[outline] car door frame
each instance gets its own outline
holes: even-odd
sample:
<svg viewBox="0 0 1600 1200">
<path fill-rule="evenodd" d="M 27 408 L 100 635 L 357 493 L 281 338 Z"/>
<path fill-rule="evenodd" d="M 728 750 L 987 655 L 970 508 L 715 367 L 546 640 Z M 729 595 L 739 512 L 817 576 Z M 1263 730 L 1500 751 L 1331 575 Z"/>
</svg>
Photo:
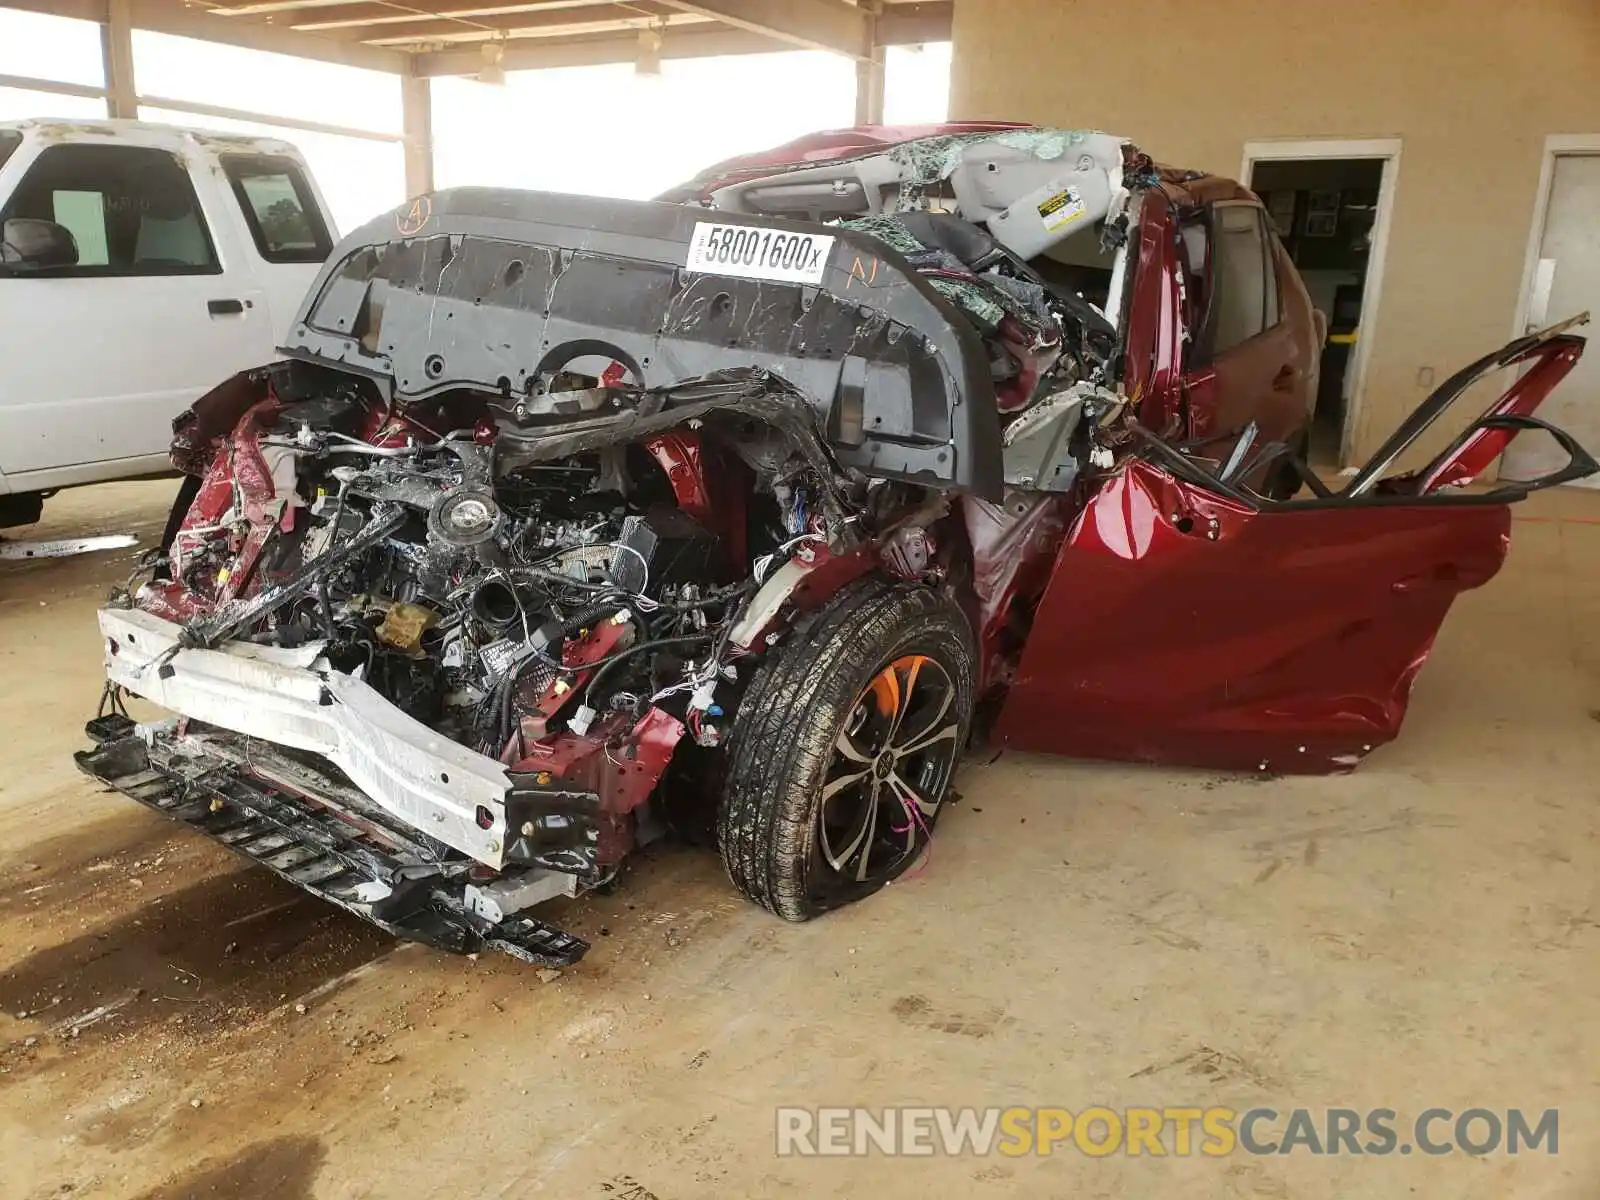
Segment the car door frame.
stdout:
<svg viewBox="0 0 1600 1200">
<path fill-rule="evenodd" d="M 1316 384 L 1315 347 L 1299 344 L 1297 324 L 1311 325 L 1310 303 L 1294 269 L 1273 232 L 1264 206 L 1254 197 L 1240 196 L 1207 202 L 1200 216 L 1206 231 L 1205 313 L 1186 350 L 1182 382 L 1187 400 L 1188 439 L 1202 446 L 1228 441 L 1253 420 L 1258 426 L 1260 440 L 1294 443 L 1308 423 Z M 1217 216 L 1224 211 L 1251 210 L 1261 237 L 1266 279 L 1272 284 L 1270 322 L 1253 335 L 1217 353 L 1210 350 L 1217 324 Z M 1305 310 L 1292 320 L 1290 308 Z"/>
<path fill-rule="evenodd" d="M 1587 314 L 1514 341 L 1456 372 L 1413 412 L 1338 494 L 1316 482 L 1304 499 L 1275 501 L 1256 494 L 1138 424 L 1127 429 L 1142 446 L 1099 481 L 1063 538 L 994 729 L 998 741 L 1023 750 L 1280 774 L 1347 771 L 1399 732 L 1414 681 L 1457 594 L 1491 579 L 1503 561 L 1510 534 L 1509 504 L 1538 489 L 1598 474 L 1600 464 L 1570 437 L 1532 415 L 1583 354 L 1585 341 L 1571 332 Z M 1569 454 L 1569 465 L 1538 480 L 1480 492 L 1465 491 L 1518 431 L 1534 428 L 1551 433 Z M 1386 472 L 1479 381 L 1498 370 L 1516 371 L 1514 380 L 1465 431 L 1423 468 L 1400 476 Z"/>
<path fill-rule="evenodd" d="M 241 251 L 239 260 L 250 264 L 257 290 L 270 316 L 273 347 L 285 341 L 298 308 L 322 266 L 340 240 L 339 233 L 308 164 L 296 148 L 285 144 L 219 149 L 215 159 L 226 186 L 222 189 L 234 202 Z M 243 185 L 241 168 L 247 164 L 292 172 L 291 185 L 318 238 L 317 254 L 272 254 L 267 247 L 259 219 Z"/>
</svg>

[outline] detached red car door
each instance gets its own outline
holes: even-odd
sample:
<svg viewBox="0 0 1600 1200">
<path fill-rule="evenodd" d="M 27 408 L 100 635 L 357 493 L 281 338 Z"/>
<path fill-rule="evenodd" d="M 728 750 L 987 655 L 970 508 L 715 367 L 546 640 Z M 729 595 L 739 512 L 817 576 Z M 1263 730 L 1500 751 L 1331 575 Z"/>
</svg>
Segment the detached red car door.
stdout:
<svg viewBox="0 0 1600 1200">
<path fill-rule="evenodd" d="M 1519 340 L 1457 374 L 1417 410 L 1342 492 L 1282 503 L 1264 500 L 1149 434 L 1139 434 L 1146 448 L 1125 459 L 1103 482 L 1068 529 L 995 730 L 998 739 L 1020 749 L 1251 771 L 1325 773 L 1349 769 L 1399 730 L 1413 681 L 1455 596 L 1492 578 L 1505 556 L 1510 525 L 1508 504 L 1529 491 L 1600 470 L 1572 440 L 1530 414 L 1583 353 L 1583 340 L 1554 330 Z M 1475 381 L 1496 368 L 1523 369 L 1520 378 L 1435 461 L 1410 475 L 1384 479 L 1387 468 Z M 1518 430 L 1537 426 L 1555 434 L 1572 457 L 1569 467 L 1540 481 L 1479 495 L 1454 490 L 1486 468 Z"/>
</svg>

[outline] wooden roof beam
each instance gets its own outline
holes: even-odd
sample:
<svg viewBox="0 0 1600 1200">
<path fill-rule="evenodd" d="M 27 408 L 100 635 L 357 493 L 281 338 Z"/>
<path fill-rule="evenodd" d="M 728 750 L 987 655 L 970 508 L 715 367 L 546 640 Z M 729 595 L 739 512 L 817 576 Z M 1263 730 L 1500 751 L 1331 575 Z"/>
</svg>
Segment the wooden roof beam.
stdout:
<svg viewBox="0 0 1600 1200">
<path fill-rule="evenodd" d="M 596 65 L 634 62 L 639 54 L 637 33 L 628 32 L 568 38 L 528 38 L 507 40 L 501 66 L 508 71 Z M 768 53 L 783 48 L 767 35 L 710 23 L 668 31 L 661 48 L 661 57 L 676 59 L 735 54 Z M 878 19 L 878 44 L 897 45 L 949 40 L 952 3 L 924 3 L 887 6 L 885 14 Z M 484 63 L 477 47 L 416 53 L 415 70 L 425 76 L 474 75 Z"/>
<path fill-rule="evenodd" d="M 540 38 L 507 41 L 500 64 L 505 71 L 548 69 L 636 62 L 640 42 L 635 30 L 623 34 L 554 39 Z M 776 48 L 766 36 L 708 23 L 668 33 L 659 51 L 663 60 L 767 52 Z M 479 47 L 415 53 L 414 66 L 417 73 L 426 77 L 476 75 L 484 61 Z"/>
<path fill-rule="evenodd" d="M 730 26 L 798 47 L 827 51 L 856 59 L 868 54 L 869 16 L 865 11 L 837 0 L 662 0 L 677 10 L 712 18 Z"/>
<path fill-rule="evenodd" d="M 281 19 L 302 32 L 330 33 L 344 30 L 336 36 L 365 37 L 364 29 L 381 30 L 386 26 L 426 22 L 480 21 L 489 24 L 502 19 L 529 28 L 558 33 L 608 24 L 621 29 L 629 22 L 647 21 L 653 16 L 670 15 L 684 17 L 651 0 L 593 6 L 581 9 L 551 8 L 526 2 L 462 4 L 459 0 L 436 7 L 440 0 L 404 0 L 400 2 L 347 2 L 338 8 L 292 13 Z"/>
</svg>

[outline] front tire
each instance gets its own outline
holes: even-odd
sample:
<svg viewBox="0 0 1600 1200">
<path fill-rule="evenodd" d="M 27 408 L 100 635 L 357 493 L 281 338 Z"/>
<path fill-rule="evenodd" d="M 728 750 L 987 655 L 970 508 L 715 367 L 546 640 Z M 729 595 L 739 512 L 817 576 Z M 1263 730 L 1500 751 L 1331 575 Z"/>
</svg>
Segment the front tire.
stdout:
<svg viewBox="0 0 1600 1200">
<path fill-rule="evenodd" d="M 958 608 L 927 588 L 871 576 L 844 589 L 827 607 L 798 624 L 759 671 L 740 707 L 728 749 L 727 770 L 718 816 L 718 839 L 728 876 L 745 896 L 789 921 L 802 921 L 874 893 L 904 872 L 925 848 L 941 810 L 969 730 L 974 694 L 975 658 L 968 621 Z"/>
</svg>

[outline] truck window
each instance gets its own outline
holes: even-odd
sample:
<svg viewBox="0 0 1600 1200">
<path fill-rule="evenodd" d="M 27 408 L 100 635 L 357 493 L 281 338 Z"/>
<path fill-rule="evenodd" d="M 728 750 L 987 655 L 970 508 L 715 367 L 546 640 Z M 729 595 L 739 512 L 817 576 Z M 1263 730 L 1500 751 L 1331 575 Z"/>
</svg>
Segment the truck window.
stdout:
<svg viewBox="0 0 1600 1200">
<path fill-rule="evenodd" d="M 3 167 L 6 161 L 22 142 L 22 134 L 14 130 L 0 130 L 0 167 Z"/>
<path fill-rule="evenodd" d="M 292 159 L 274 156 L 224 155 L 222 162 L 261 257 L 272 263 L 321 263 L 332 251 L 332 240 L 301 166 Z"/>
<path fill-rule="evenodd" d="M 0 220 L 16 217 L 45 219 L 63 225 L 72 233 L 79 247 L 78 265 L 49 270 L 50 276 L 131 276 L 221 273 L 217 256 L 186 169 L 172 152 L 143 147 L 84 144 L 52 146 L 43 150 L 18 185 Z"/>
<path fill-rule="evenodd" d="M 1219 204 L 1214 207 L 1211 280 L 1212 292 L 1210 343 L 1212 354 L 1221 354 L 1278 323 L 1278 296 L 1274 260 L 1261 209 L 1249 204 Z"/>
</svg>

